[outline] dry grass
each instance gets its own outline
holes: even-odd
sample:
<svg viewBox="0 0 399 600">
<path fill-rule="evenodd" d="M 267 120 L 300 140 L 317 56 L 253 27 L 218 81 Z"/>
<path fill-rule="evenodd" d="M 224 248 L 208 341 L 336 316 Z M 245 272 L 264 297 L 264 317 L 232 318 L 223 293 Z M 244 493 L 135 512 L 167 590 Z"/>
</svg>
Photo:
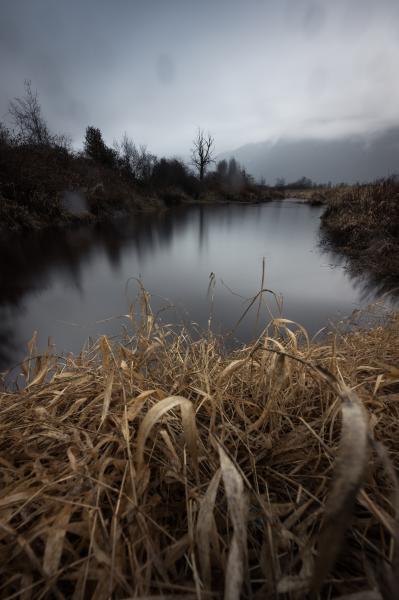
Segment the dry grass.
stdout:
<svg viewBox="0 0 399 600">
<path fill-rule="evenodd" d="M 351 260 L 350 264 L 354 270 L 364 270 L 376 275 L 381 280 L 385 280 L 389 287 L 396 287 L 399 279 L 399 177 L 390 177 L 376 182 L 372 184 L 352 186 L 343 193 L 330 197 L 325 211 L 322 218 L 322 231 L 335 248 L 347 255 Z"/>
<path fill-rule="evenodd" d="M 360 591 L 362 598 L 397 598 L 397 496 L 395 471 L 399 466 L 399 367 L 398 314 L 387 325 L 340 336 L 332 334 L 324 344 L 310 343 L 305 332 L 293 324 L 278 319 L 256 343 L 231 353 L 224 352 L 211 334 L 194 342 L 186 332 L 158 325 L 147 304 L 144 318 L 135 335 L 119 345 L 104 337 L 78 356 L 34 358 L 34 342 L 24 366 L 26 385 L 19 392 L 0 392 L 0 452 L 1 474 L 0 509 L 0 597 L 5 598 L 221 598 L 303 598 L 313 591 L 314 597 L 331 598 Z"/>
</svg>

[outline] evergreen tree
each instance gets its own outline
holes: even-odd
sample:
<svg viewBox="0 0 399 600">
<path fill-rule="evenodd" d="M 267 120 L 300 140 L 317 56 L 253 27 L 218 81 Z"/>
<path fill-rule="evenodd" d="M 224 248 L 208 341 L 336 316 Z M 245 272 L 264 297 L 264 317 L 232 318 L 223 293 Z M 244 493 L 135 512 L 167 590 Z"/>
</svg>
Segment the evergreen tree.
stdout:
<svg viewBox="0 0 399 600">
<path fill-rule="evenodd" d="M 115 166 L 116 158 L 116 152 L 105 144 L 100 129 L 89 125 L 86 129 L 84 144 L 84 150 L 86 155 L 93 160 L 102 164 L 110 166 Z"/>
</svg>

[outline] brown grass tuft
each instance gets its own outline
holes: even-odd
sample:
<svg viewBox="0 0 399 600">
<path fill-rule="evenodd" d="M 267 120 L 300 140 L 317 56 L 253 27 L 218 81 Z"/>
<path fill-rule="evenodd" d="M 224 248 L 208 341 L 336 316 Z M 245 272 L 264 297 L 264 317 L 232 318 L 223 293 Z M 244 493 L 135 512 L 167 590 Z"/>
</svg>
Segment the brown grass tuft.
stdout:
<svg viewBox="0 0 399 600">
<path fill-rule="evenodd" d="M 141 328 L 122 345 L 103 338 L 78 356 L 35 358 L 34 340 L 24 366 L 25 386 L 19 391 L 6 390 L 0 393 L 0 598 L 218 598 L 301 598 L 319 590 L 323 599 L 359 592 L 370 598 L 395 598 L 397 578 L 399 430 L 399 316 L 395 314 L 387 325 L 330 337 L 322 344 L 310 343 L 304 331 L 288 321 L 277 320 L 256 343 L 226 354 L 210 334 L 194 342 L 187 332 L 160 325 L 150 314 Z"/>
</svg>

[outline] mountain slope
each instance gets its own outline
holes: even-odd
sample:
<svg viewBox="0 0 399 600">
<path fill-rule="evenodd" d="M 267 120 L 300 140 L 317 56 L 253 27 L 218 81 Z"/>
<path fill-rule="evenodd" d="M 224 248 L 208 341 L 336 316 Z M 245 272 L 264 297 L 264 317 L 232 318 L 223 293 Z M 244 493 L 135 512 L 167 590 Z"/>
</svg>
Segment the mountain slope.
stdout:
<svg viewBox="0 0 399 600">
<path fill-rule="evenodd" d="M 219 155 L 218 159 L 229 158 L 233 156 L 257 179 L 264 177 L 269 184 L 274 184 L 276 179 L 282 177 L 289 181 L 294 181 L 304 176 L 308 177 L 317 182 L 328 182 L 337 183 L 345 181 L 349 183 L 369 181 L 399 172 L 399 126 L 367 137 L 355 136 L 333 140 L 303 139 L 281 139 L 274 143 L 269 141 L 244 145 L 236 150 Z"/>
</svg>

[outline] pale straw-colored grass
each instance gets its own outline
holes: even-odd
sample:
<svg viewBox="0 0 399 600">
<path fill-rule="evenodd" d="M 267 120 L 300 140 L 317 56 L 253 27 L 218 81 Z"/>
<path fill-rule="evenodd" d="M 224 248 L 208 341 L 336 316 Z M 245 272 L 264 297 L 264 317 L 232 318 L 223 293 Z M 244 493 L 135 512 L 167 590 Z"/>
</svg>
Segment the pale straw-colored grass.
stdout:
<svg viewBox="0 0 399 600">
<path fill-rule="evenodd" d="M 327 337 L 323 343 L 310 343 L 305 331 L 290 322 L 277 319 L 255 343 L 227 353 L 210 333 L 194 341 L 187 332 L 158 324 L 146 303 L 145 317 L 133 336 L 120 345 L 104 337 L 78 356 L 34 358 L 34 342 L 24 368 L 26 385 L 18 391 L 0 392 L 0 598 L 222 598 L 296 598 L 311 597 L 332 598 L 357 592 L 361 598 L 397 598 L 398 588 L 398 498 L 395 473 L 399 466 L 399 315 L 394 315 L 385 325 Z"/>
</svg>

